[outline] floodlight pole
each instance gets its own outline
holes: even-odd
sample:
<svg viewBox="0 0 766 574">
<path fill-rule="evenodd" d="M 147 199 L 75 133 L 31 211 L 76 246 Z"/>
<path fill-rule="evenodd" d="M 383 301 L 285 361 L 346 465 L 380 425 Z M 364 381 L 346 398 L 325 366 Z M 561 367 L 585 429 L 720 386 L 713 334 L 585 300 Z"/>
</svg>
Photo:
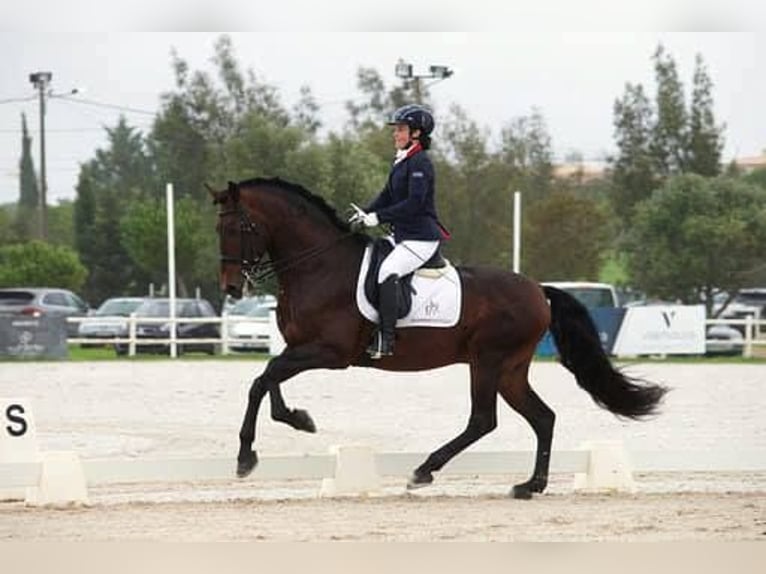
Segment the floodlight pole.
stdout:
<svg viewBox="0 0 766 574">
<path fill-rule="evenodd" d="M 416 103 L 422 103 L 423 96 L 421 80 L 426 79 L 433 78 L 442 80 L 448 78 L 455 72 L 446 66 L 436 65 L 429 66 L 429 73 L 425 74 L 417 74 L 413 73 L 413 65 L 400 58 L 395 67 L 395 73 L 397 77 L 401 78 L 405 81 L 412 81 L 414 86 L 414 95 Z"/>
<path fill-rule="evenodd" d="M 47 185 L 46 162 L 45 127 L 46 101 L 46 95 L 48 86 L 52 79 L 52 72 L 37 72 L 29 74 L 29 79 L 38 91 L 39 95 L 39 114 L 40 136 L 40 187 L 39 204 L 40 212 L 39 216 L 40 236 L 42 240 L 47 240 Z"/>
</svg>

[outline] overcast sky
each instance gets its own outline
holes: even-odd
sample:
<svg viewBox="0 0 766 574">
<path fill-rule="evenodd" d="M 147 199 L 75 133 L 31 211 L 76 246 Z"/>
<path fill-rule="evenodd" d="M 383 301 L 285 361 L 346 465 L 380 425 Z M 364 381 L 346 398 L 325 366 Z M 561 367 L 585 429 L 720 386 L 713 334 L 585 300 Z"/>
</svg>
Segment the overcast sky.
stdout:
<svg viewBox="0 0 766 574">
<path fill-rule="evenodd" d="M 430 64 L 447 65 L 455 71 L 452 77 L 430 87 L 438 115 L 455 102 L 480 124 L 496 131 L 504 124 L 538 106 L 547 122 L 557 156 L 576 151 L 596 160 L 613 150 L 612 106 L 627 82 L 641 83 L 653 90 L 652 52 L 660 41 L 677 60 L 688 95 L 696 52 L 704 57 L 713 80 L 717 120 L 726 125 L 726 157 L 757 155 L 766 147 L 766 36 L 753 33 L 571 33 L 558 30 L 550 32 L 396 33 L 277 33 L 273 32 L 231 33 L 237 58 L 243 66 L 252 68 L 261 79 L 279 88 L 284 104 L 294 103 L 301 85 L 309 85 L 320 105 L 325 128 L 340 129 L 345 118 L 344 101 L 358 97 L 354 75 L 360 66 L 377 68 L 389 86 L 397 82 L 393 67 L 400 57 L 412 62 L 416 72 L 425 72 Z M 34 165 L 39 170 L 38 100 L 2 103 L 9 99 L 33 97 L 35 93 L 27 78 L 30 72 L 44 70 L 53 72 L 53 94 L 63 94 L 77 87 L 88 100 L 150 112 L 158 109 L 161 93 L 173 88 L 169 54 L 173 46 L 193 69 L 210 69 L 209 62 L 218 33 L 37 33 L 5 32 L 0 35 L 0 204 L 18 199 L 18 164 L 21 150 L 20 113 L 25 112 L 32 132 Z M 104 145 L 103 126 L 114 126 L 120 111 L 51 98 L 46 119 L 49 202 L 72 197 L 80 164 L 92 158 L 96 148 Z M 145 130 L 151 125 L 151 113 L 123 111 L 130 123 Z"/>
</svg>

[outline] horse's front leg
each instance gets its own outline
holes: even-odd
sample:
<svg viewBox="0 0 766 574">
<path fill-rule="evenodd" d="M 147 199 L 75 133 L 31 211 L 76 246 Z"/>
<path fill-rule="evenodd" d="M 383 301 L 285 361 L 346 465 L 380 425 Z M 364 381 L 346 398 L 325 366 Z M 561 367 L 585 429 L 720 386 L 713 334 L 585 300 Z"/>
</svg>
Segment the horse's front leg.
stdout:
<svg viewBox="0 0 766 574">
<path fill-rule="evenodd" d="M 313 421 L 307 412 L 299 409 L 291 410 L 285 404 L 279 386 L 284 381 L 304 371 L 319 368 L 341 368 L 348 365 L 340 360 L 341 355 L 332 347 L 315 343 L 287 348 L 278 356 L 270 360 L 263 374 L 254 380 L 249 391 L 247 407 L 239 435 L 240 447 L 238 456 L 237 475 L 243 477 L 249 475 L 257 464 L 257 455 L 253 448 L 257 418 L 261 403 L 266 393 L 270 393 L 273 419 L 292 425 L 296 429 L 314 432 L 315 428 Z"/>
</svg>

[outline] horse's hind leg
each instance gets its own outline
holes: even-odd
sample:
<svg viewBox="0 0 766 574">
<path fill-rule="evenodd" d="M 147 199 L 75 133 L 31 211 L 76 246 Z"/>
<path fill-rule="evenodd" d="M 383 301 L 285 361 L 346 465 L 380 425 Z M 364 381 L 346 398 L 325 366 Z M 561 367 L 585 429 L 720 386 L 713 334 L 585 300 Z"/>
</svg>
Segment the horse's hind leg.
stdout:
<svg viewBox="0 0 766 574">
<path fill-rule="evenodd" d="M 514 486 L 510 494 L 515 498 L 530 499 L 533 493 L 542 493 L 547 485 L 555 414 L 530 387 L 528 380 L 529 361 L 503 374 L 499 388 L 499 392 L 508 405 L 520 414 L 531 426 L 537 438 L 537 447 L 534 471 L 531 478 L 525 482 Z"/>
<path fill-rule="evenodd" d="M 316 433 L 316 427 L 311 417 L 307 411 L 302 409 L 292 409 L 286 406 L 279 383 L 270 384 L 269 393 L 272 419 L 286 424 L 297 430 L 313 433 Z"/>
<path fill-rule="evenodd" d="M 433 472 L 439 470 L 453 457 L 483 436 L 495 429 L 497 424 L 496 412 L 497 388 L 500 370 L 496 361 L 488 361 L 481 365 L 479 360 L 475 360 L 471 365 L 471 395 L 472 405 L 471 412 L 466 429 L 456 437 L 432 453 L 423 464 L 416 469 L 408 484 L 408 488 L 412 489 L 427 485 L 433 482 Z"/>
</svg>

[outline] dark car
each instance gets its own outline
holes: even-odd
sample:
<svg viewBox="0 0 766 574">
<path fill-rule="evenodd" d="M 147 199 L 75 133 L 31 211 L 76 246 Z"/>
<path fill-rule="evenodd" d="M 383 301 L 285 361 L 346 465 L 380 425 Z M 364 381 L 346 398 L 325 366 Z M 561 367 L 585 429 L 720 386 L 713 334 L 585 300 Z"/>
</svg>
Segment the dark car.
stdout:
<svg viewBox="0 0 766 574">
<path fill-rule="evenodd" d="M 141 322 L 140 318 L 169 318 L 170 312 L 170 304 L 167 298 L 146 299 L 134 312 L 137 318 L 136 333 L 137 339 L 170 339 L 170 322 Z M 176 318 L 198 318 L 209 317 L 216 321 L 217 316 L 213 307 L 209 302 L 203 299 L 176 299 Z M 220 331 L 218 323 L 186 322 L 177 322 L 177 339 L 195 339 L 220 338 Z M 187 343 L 179 342 L 177 348 L 178 353 L 201 352 L 215 354 L 216 343 Z M 164 342 L 155 344 L 148 344 L 140 343 L 136 345 L 136 353 L 158 353 L 167 354 L 169 350 L 169 343 Z M 115 344 L 115 350 L 118 355 L 128 354 L 128 343 Z M 127 324 L 119 337 L 129 337 Z"/>
<path fill-rule="evenodd" d="M 0 289 L 0 315 L 14 315 L 34 317 L 46 316 L 63 317 L 83 317 L 88 315 L 90 311 L 89 305 L 69 290 L 56 288 L 24 288 L 6 288 Z M 78 324 L 67 322 L 67 333 L 69 337 L 76 337 L 78 332 Z"/>
</svg>

